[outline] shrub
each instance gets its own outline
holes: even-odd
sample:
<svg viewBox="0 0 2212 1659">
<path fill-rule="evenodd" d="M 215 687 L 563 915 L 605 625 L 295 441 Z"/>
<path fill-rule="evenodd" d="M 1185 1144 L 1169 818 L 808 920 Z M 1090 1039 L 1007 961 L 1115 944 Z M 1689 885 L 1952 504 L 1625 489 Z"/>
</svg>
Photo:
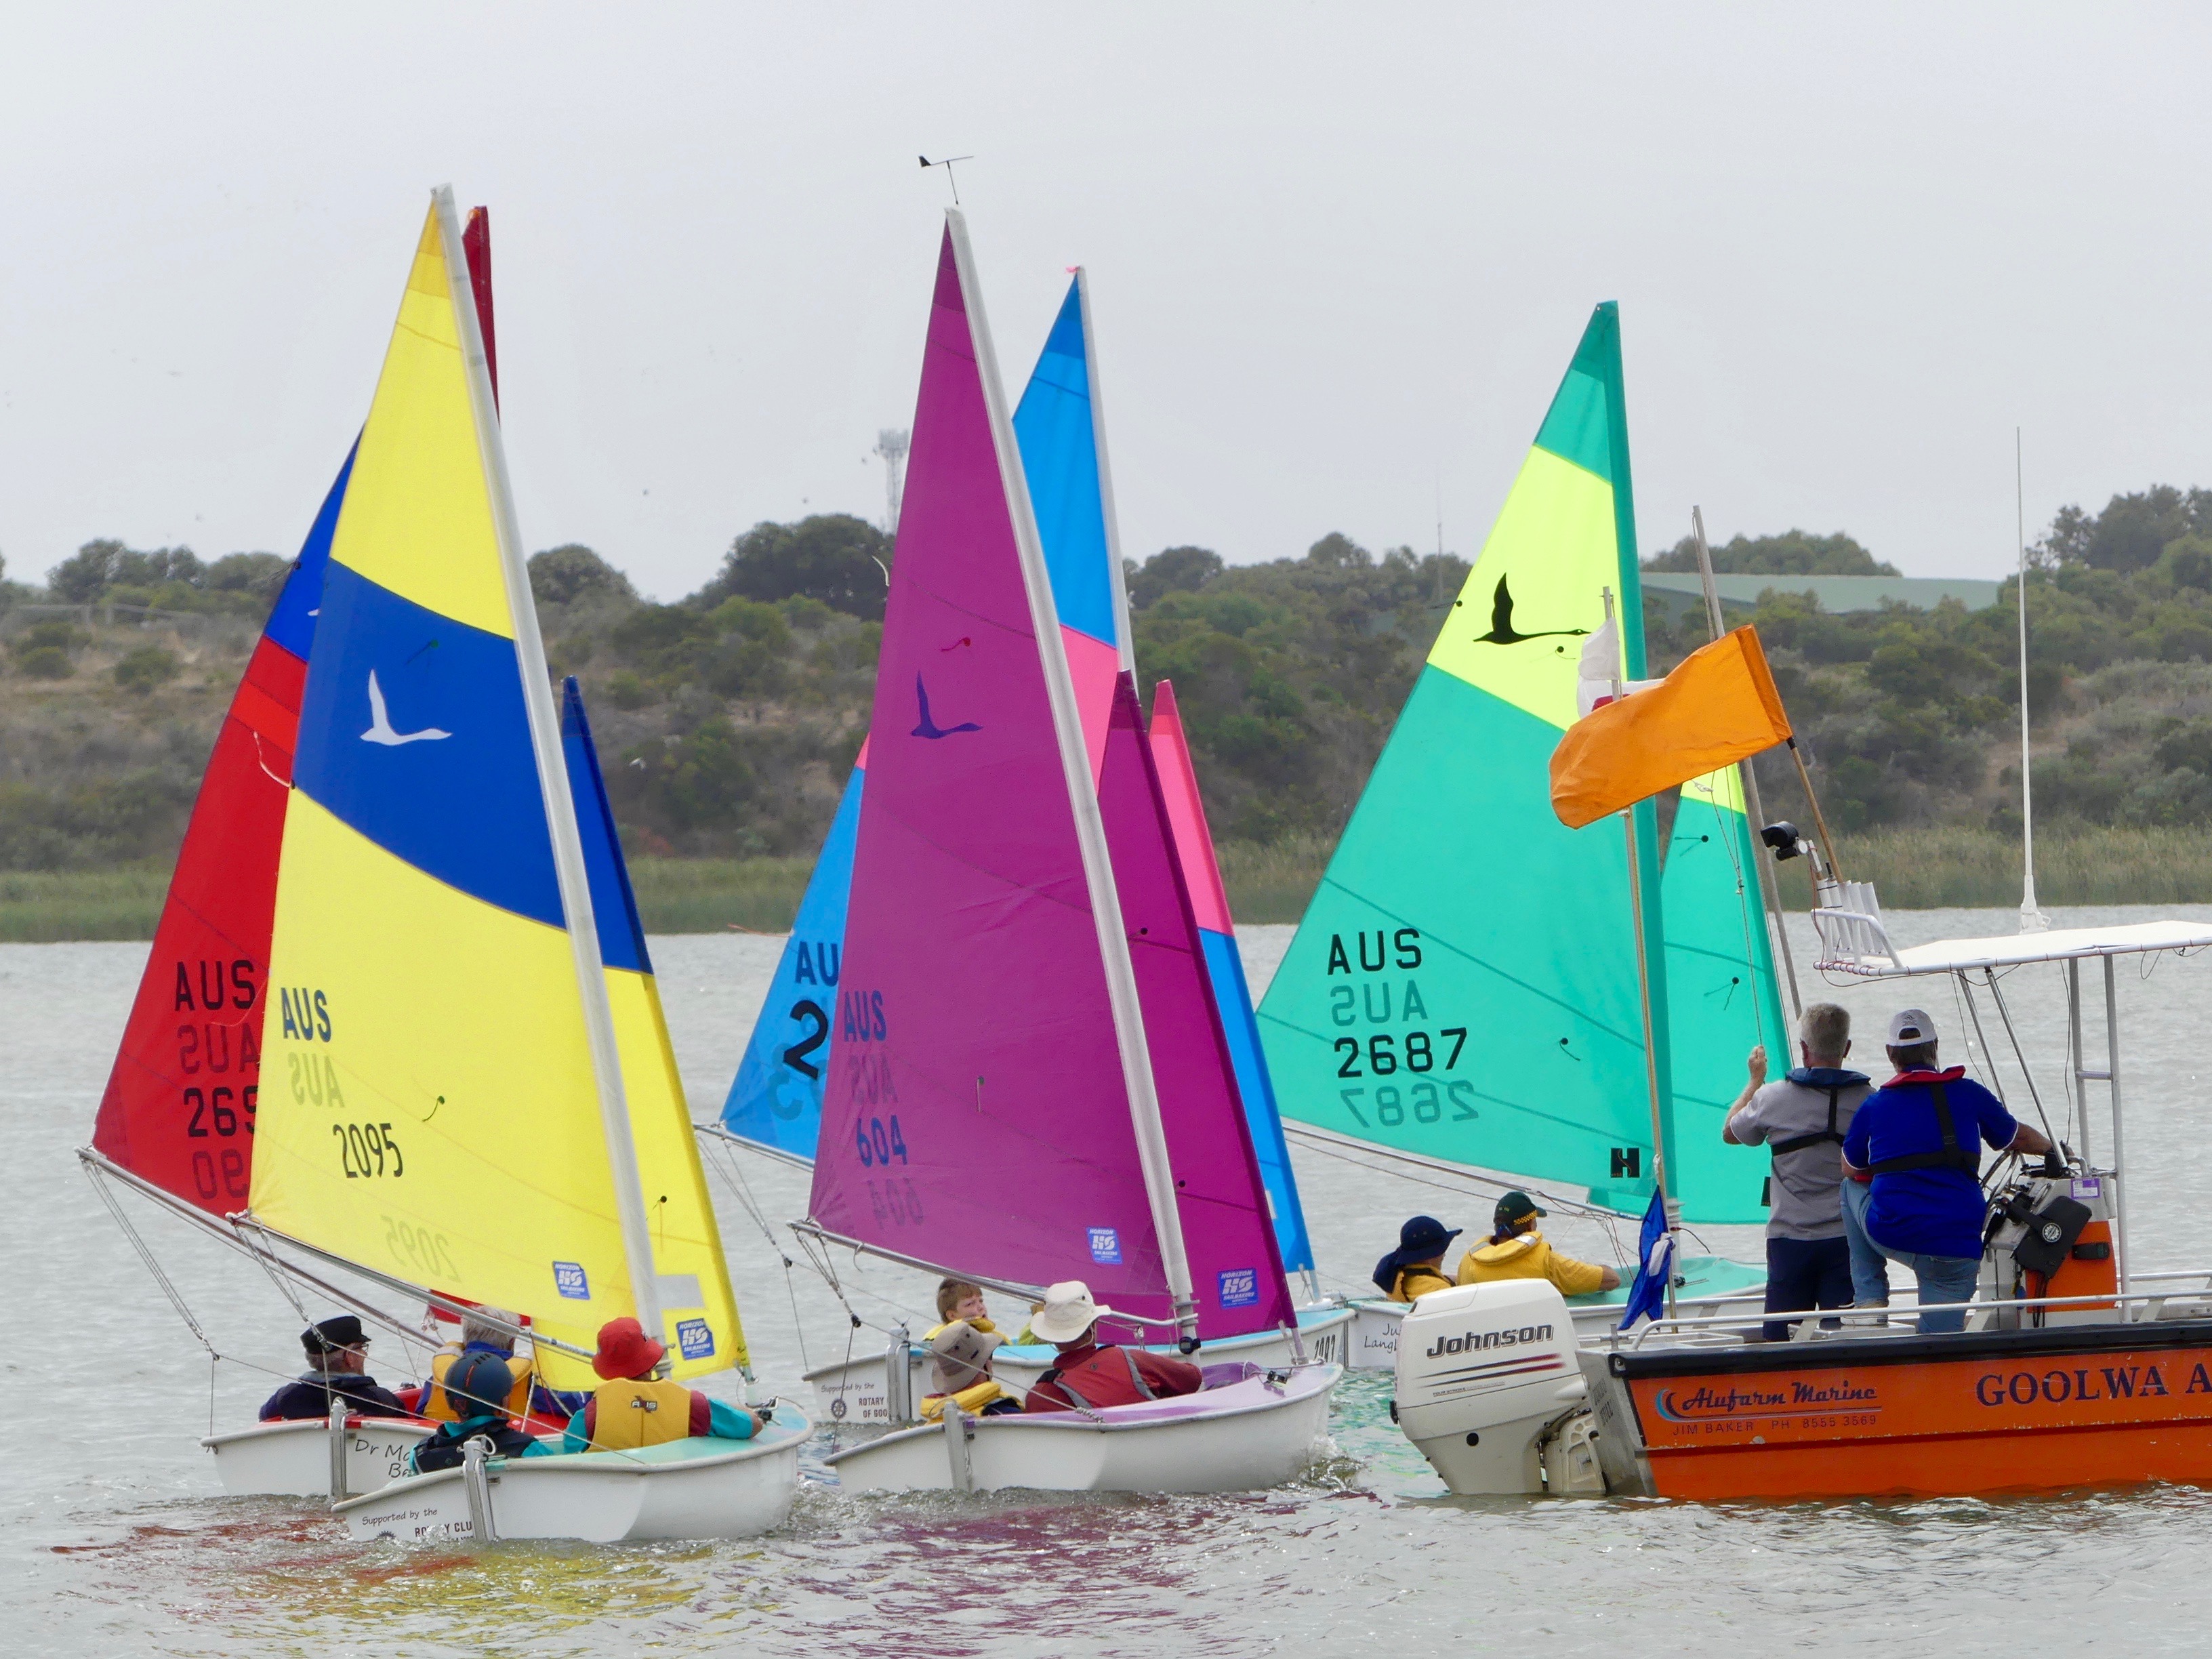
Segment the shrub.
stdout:
<svg viewBox="0 0 2212 1659">
<path fill-rule="evenodd" d="M 74 672 L 74 665 L 67 652 L 58 646 L 35 646 L 27 649 L 18 647 L 14 654 L 17 671 L 27 678 L 40 679 L 57 680 L 70 678 Z"/>
<path fill-rule="evenodd" d="M 112 671 L 116 684 L 123 689 L 143 694 L 175 678 L 181 667 L 175 654 L 159 646 L 148 645 L 136 648 L 117 662 Z"/>
</svg>

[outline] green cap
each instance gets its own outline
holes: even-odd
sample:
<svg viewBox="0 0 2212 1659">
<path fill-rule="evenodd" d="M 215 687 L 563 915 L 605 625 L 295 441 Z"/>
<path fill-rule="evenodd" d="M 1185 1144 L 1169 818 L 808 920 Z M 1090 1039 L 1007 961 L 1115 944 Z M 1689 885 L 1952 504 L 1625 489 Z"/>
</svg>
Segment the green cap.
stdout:
<svg viewBox="0 0 2212 1659">
<path fill-rule="evenodd" d="M 1498 1224 L 1517 1223 L 1530 1217 L 1543 1218 L 1549 1212 L 1537 1206 L 1527 1193 L 1516 1189 L 1508 1192 L 1500 1198 L 1496 1206 L 1495 1218 Z"/>
</svg>

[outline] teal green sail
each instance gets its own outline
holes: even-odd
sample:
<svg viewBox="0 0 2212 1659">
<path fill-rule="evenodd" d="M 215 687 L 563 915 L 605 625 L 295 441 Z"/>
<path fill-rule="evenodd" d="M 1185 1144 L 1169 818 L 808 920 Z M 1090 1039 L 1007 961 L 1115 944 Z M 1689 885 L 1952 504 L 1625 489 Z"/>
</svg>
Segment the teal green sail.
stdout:
<svg viewBox="0 0 2212 1659">
<path fill-rule="evenodd" d="M 1759 855 L 1746 810 L 1740 770 L 1731 766 L 1683 786 L 1667 851 L 1662 882 L 1667 985 L 1676 1120 L 1685 1146 L 1670 1183 L 1688 1218 L 1709 1223 L 1764 1223 L 1767 1212 L 1762 1206 L 1770 1160 L 1763 1149 L 1728 1146 L 1719 1139 L 1721 1123 L 1745 1082 L 1744 1061 L 1755 1043 L 1765 1045 L 1773 1078 L 1797 1062 L 1793 1036 L 1784 1022 L 1754 860 Z"/>
<path fill-rule="evenodd" d="M 1619 817 L 1574 831 L 1559 823 L 1548 799 L 1548 760 L 1576 715 L 1580 651 L 1614 595 L 1626 678 L 1644 677 L 1644 647 L 1638 585 L 1617 307 L 1598 307 L 1484 547 L 1434 646 L 1260 1012 L 1263 1044 L 1284 1117 L 1428 1157 L 1588 1188 L 1594 1203 L 1632 1213 L 1649 1203 L 1653 1177 L 1652 1115 L 1628 876 L 1629 841 Z M 1649 938 L 1662 939 L 1655 812 L 1648 801 L 1632 814 Z M 1667 974 L 1652 974 L 1651 999 L 1662 1121 L 1673 1117 Z M 1680 1168 L 1670 1128 L 1667 1164 Z"/>
</svg>

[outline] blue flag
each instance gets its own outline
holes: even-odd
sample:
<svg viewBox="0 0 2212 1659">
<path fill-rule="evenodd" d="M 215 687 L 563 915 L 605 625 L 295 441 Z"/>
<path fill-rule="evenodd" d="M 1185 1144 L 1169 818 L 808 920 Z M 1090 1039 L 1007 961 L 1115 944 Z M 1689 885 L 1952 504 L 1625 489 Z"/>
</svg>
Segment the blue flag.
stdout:
<svg viewBox="0 0 2212 1659">
<path fill-rule="evenodd" d="M 1640 1228 L 1638 1269 L 1618 1328 L 1627 1331 L 1639 1318 L 1660 1318 L 1664 1313 L 1666 1292 L 1673 1271 L 1673 1241 L 1668 1228 L 1663 1193 L 1656 1191 Z"/>
</svg>

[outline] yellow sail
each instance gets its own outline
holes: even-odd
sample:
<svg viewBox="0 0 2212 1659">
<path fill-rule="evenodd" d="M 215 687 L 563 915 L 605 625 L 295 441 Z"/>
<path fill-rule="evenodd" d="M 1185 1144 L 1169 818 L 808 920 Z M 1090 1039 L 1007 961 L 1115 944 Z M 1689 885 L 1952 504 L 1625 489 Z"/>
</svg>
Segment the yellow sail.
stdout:
<svg viewBox="0 0 2212 1659">
<path fill-rule="evenodd" d="M 554 811 L 573 815 L 568 793 L 542 771 L 525 665 L 543 662 L 527 592 L 502 555 L 492 485 L 500 443 L 468 302 L 450 206 L 441 198 L 426 221 L 335 533 L 306 684 L 278 883 L 251 1208 L 271 1229 L 418 1285 L 526 1312 L 542 1333 L 587 1349 L 605 1320 L 637 1311 L 619 1194 L 556 860 Z M 683 1266 L 658 1263 L 664 1340 L 692 1321 L 693 1371 L 742 1363 L 743 1349 L 720 1251 L 692 1239 L 705 1199 L 694 1152 L 678 1167 L 664 1150 L 682 1095 L 639 1082 L 630 1138 Z M 617 1024 L 624 1079 L 668 1067 L 657 1004 Z M 552 744 L 550 701 L 538 690 L 539 734 Z M 696 1281 L 686 1306 L 670 1297 L 687 1276 Z"/>
</svg>

